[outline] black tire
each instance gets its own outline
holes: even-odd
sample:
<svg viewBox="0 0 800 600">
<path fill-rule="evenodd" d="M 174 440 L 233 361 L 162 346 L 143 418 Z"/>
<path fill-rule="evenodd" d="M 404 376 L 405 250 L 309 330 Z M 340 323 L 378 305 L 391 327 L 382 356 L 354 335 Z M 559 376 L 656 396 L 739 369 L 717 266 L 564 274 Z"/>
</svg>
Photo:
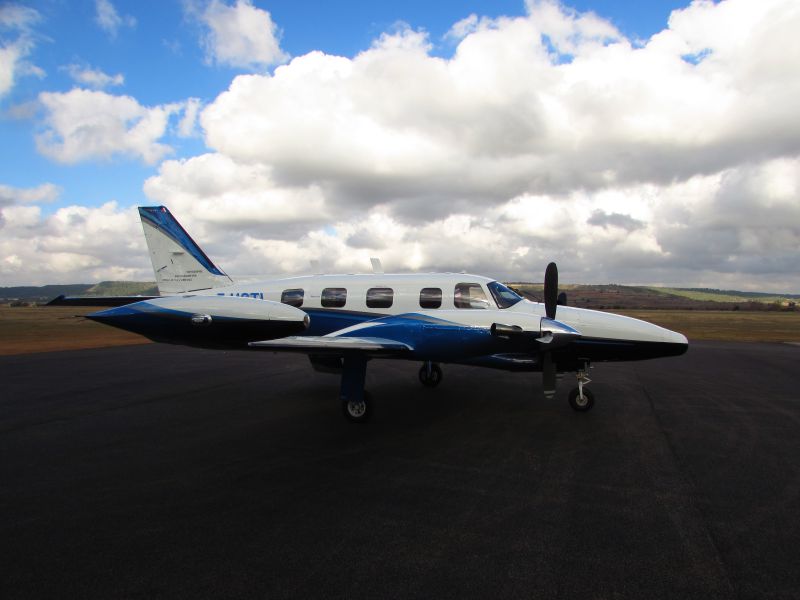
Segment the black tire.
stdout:
<svg viewBox="0 0 800 600">
<path fill-rule="evenodd" d="M 440 384 L 443 378 L 443 372 L 440 366 L 434 363 L 431 367 L 430 376 L 428 376 L 428 372 L 425 364 L 423 364 L 419 371 L 419 379 L 422 384 L 428 387 L 434 388 Z"/>
<path fill-rule="evenodd" d="M 573 410 L 580 412 L 587 412 L 594 406 L 594 397 L 592 392 L 586 388 L 583 389 L 584 399 L 579 399 L 579 388 L 575 387 L 570 393 L 568 399 L 569 403 Z"/>
<path fill-rule="evenodd" d="M 364 423 L 368 421 L 371 415 L 371 396 L 366 392 L 364 392 L 361 402 L 352 402 L 351 400 L 347 399 L 342 400 L 342 410 L 346 419 L 354 423 Z"/>
</svg>

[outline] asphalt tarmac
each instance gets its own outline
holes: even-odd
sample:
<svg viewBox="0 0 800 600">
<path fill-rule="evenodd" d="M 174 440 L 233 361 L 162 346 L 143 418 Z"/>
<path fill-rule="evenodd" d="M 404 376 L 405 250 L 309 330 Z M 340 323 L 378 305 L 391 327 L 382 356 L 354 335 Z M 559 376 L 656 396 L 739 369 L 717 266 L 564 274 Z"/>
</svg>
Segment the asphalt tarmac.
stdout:
<svg viewBox="0 0 800 600">
<path fill-rule="evenodd" d="M 565 400 L 575 378 L 561 380 L 557 400 L 542 400 L 538 376 L 445 365 L 443 384 L 433 391 L 418 384 L 416 363 L 372 361 L 366 383 L 376 403 L 372 423 L 348 424 L 339 412 L 337 377 L 313 372 L 304 356 L 254 352 L 225 353 L 152 345 L 0 358 L 0 596 L 4 598 L 592 598 L 800 598 L 800 398 L 793 380 L 800 364 L 799 346 L 771 344 L 694 343 L 683 357 L 636 363 L 598 365 L 592 372 L 596 405 L 589 414 L 574 413 Z"/>
</svg>

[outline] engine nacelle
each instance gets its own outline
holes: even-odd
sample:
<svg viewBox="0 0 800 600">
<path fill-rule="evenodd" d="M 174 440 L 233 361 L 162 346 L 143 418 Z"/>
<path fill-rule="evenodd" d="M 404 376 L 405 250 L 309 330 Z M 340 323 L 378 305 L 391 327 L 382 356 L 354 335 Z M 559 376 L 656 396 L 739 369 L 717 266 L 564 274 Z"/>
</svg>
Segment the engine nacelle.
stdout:
<svg viewBox="0 0 800 600">
<path fill-rule="evenodd" d="M 306 313 L 294 307 L 276 302 L 244 297 L 228 296 L 168 296 L 142 301 L 101 311 L 87 315 L 89 319 L 146 336 L 154 341 L 210 348 L 247 348 L 247 342 L 274 339 L 301 333 L 309 326 L 310 318 Z"/>
<path fill-rule="evenodd" d="M 490 327 L 490 331 L 491 335 L 504 339 L 520 339 L 525 333 L 522 327 L 515 325 L 509 325 L 498 323 L 493 323 Z"/>
</svg>

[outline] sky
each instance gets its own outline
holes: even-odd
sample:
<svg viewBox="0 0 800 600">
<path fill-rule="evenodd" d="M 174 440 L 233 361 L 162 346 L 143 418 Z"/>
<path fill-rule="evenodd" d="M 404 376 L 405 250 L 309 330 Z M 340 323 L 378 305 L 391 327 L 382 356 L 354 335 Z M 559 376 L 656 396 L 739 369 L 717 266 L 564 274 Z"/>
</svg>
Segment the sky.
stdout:
<svg viewBox="0 0 800 600">
<path fill-rule="evenodd" d="M 563 282 L 643 284 L 800 293 L 800 35 L 800 4 L 794 0 L 651 1 L 453 0 L 388 3 L 245 0 L 0 0 L 0 286 L 153 279 L 136 206 L 165 204 L 219 266 L 236 279 L 309 273 L 314 260 L 327 272 L 369 272 L 369 257 L 380 257 L 386 272 L 467 271 L 507 281 L 541 281 L 546 263 L 557 261 Z"/>
</svg>

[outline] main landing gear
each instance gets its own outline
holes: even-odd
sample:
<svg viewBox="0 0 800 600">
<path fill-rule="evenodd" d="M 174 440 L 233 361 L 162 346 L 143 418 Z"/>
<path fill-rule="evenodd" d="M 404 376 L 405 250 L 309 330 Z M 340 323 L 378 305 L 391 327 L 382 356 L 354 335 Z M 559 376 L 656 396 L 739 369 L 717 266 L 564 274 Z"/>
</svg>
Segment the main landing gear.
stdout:
<svg viewBox="0 0 800 600">
<path fill-rule="evenodd" d="M 340 392 L 340 399 L 344 416 L 350 421 L 356 423 L 362 423 L 367 422 L 371 414 L 371 397 L 364 389 L 367 358 L 359 355 L 344 356 L 342 370 Z"/>
<path fill-rule="evenodd" d="M 584 386 L 592 381 L 588 376 L 589 366 L 587 362 L 581 369 L 577 371 L 576 375 L 578 383 L 578 387 L 573 389 L 568 396 L 569 403 L 573 410 L 580 412 L 587 412 L 594 406 L 594 396 L 592 392 Z"/>
<path fill-rule="evenodd" d="M 340 392 L 339 397 L 344 417 L 354 423 L 363 423 L 369 420 L 372 410 L 372 403 L 370 394 L 364 390 L 367 358 L 359 355 L 344 356 L 342 362 Z M 443 377 L 443 372 L 439 364 L 427 360 L 419 370 L 419 379 L 422 384 L 432 388 L 438 386 Z"/>
<path fill-rule="evenodd" d="M 443 372 L 439 364 L 427 360 L 421 367 L 419 371 L 419 380 L 425 386 L 433 388 L 439 385 L 443 378 Z"/>
<path fill-rule="evenodd" d="M 342 400 L 342 408 L 344 416 L 350 421 L 356 423 L 361 423 L 365 422 L 369 419 L 371 412 L 371 396 L 366 390 L 360 400 L 350 398 Z"/>
</svg>

